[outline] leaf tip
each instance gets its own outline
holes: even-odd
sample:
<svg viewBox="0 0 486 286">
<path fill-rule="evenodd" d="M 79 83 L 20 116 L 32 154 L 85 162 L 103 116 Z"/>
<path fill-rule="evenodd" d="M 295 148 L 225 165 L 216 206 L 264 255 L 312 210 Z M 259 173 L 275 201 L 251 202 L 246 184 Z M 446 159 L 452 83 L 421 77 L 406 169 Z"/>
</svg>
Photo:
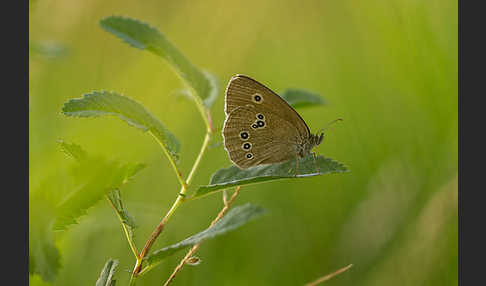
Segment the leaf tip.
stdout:
<svg viewBox="0 0 486 286">
<path fill-rule="evenodd" d="M 149 44 L 150 46 L 150 41 L 155 39 L 160 33 L 156 28 L 152 27 L 146 23 L 134 18 L 123 16 L 112 15 L 102 18 L 99 23 L 102 28 L 116 36 L 133 47 L 141 50 L 146 49 Z"/>
</svg>

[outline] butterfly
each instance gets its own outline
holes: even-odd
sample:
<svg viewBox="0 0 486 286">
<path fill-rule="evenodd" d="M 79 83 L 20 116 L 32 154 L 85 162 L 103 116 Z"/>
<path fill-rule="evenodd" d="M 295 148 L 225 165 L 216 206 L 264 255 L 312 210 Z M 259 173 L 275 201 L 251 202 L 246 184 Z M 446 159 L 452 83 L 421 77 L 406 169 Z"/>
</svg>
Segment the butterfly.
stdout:
<svg viewBox="0 0 486 286">
<path fill-rule="evenodd" d="M 226 117 L 222 132 L 225 148 L 232 162 L 241 169 L 245 169 L 255 166 L 283 162 L 295 158 L 298 165 L 298 159 L 310 155 L 313 148 L 321 143 L 324 137 L 324 132 L 316 135 L 311 133 L 308 126 L 298 113 L 283 99 L 273 91 L 257 81 L 245 75 L 237 74 L 230 79 L 225 92 L 225 110 Z"/>
</svg>

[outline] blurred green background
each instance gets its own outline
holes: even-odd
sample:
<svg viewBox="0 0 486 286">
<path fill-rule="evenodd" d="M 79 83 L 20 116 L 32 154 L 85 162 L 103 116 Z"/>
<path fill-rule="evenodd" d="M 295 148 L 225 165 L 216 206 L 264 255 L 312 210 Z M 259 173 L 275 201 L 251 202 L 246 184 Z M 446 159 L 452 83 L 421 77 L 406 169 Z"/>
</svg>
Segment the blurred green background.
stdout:
<svg viewBox="0 0 486 286">
<path fill-rule="evenodd" d="M 29 35 L 31 50 L 29 61 L 29 178 L 31 199 L 43 181 L 52 180 L 64 196 L 70 192 L 66 168 L 72 163 L 59 149 L 55 141 L 62 138 L 79 144 L 90 153 L 129 162 L 143 162 L 149 166 L 122 189 L 128 209 L 138 223 L 135 241 L 140 248 L 177 196 L 178 182 L 155 140 L 116 118 L 74 119 L 60 115 L 62 104 L 69 99 L 94 90 L 113 90 L 136 99 L 156 115 L 181 141 L 181 169 L 187 174 L 199 150 L 205 130 L 195 105 L 185 98 L 172 95 L 183 85 L 169 66 L 157 56 L 130 47 L 99 27 L 99 20 L 105 16 L 122 15 L 140 19 L 159 29 L 197 66 L 208 70 L 220 77 L 221 93 L 211 110 L 215 124 L 220 131 L 224 118 L 223 89 L 232 75 L 239 73 L 250 75 L 278 92 L 289 87 L 305 88 L 321 94 L 330 104 L 298 110 L 313 132 L 339 116 L 345 120 L 334 126 L 317 149 L 318 153 L 345 163 L 351 169 L 350 173 L 275 182 L 244 187 L 235 204 L 249 202 L 265 207 L 267 214 L 235 231 L 203 243 L 198 253 L 203 262 L 197 267 L 186 266 L 175 280 L 173 285 L 302 285 L 351 263 L 354 268 L 329 281 L 325 285 L 456 285 L 458 277 L 457 216 L 457 29 L 457 1 L 380 0 L 306 1 L 229 1 L 217 0 L 195 1 L 62 1 L 40 0 L 30 4 Z M 108 257 L 121 260 L 116 275 L 119 285 L 126 285 L 134 261 L 117 218 L 106 201 L 102 200 L 66 232 L 53 234 L 61 253 L 61 268 L 53 285 L 93 285 Z M 207 227 L 222 206 L 221 194 L 186 203 L 179 209 L 155 244 L 154 249 L 176 242 Z M 221 144 L 207 152 L 193 185 L 206 184 L 214 171 L 231 164 Z M 137 285 L 161 285 L 185 253 L 181 251 L 139 280 Z M 51 57 L 33 48 L 33 43 L 53 43 L 64 51 L 56 57 Z M 29 278 L 32 285 L 44 285 L 37 275 Z M 222 141 L 218 131 L 216 141 Z"/>
</svg>

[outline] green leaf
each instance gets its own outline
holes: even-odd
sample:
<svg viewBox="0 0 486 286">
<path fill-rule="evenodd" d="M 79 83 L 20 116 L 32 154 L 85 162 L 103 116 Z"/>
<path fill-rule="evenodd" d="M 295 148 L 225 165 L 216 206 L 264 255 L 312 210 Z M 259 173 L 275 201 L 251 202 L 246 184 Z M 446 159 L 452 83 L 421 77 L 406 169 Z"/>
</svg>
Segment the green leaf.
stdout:
<svg viewBox="0 0 486 286">
<path fill-rule="evenodd" d="M 146 165 L 141 163 L 125 163 L 121 168 L 120 177 L 121 175 L 122 180 L 122 184 L 125 184 L 133 178 L 133 176 L 146 167 Z"/>
<path fill-rule="evenodd" d="M 256 166 L 243 170 L 233 165 L 227 168 L 218 170 L 211 178 L 209 185 L 199 187 L 193 197 L 199 197 L 220 191 L 234 186 L 252 184 L 281 179 L 308 177 L 333 173 L 341 173 L 349 170 L 343 164 L 328 158 L 319 155 L 315 160 L 312 154 L 304 158 L 299 159 L 298 168 L 298 175 L 296 172 L 296 160 L 290 160 L 282 163 Z"/>
<path fill-rule="evenodd" d="M 202 70 L 203 73 L 209 83 L 209 91 L 207 96 L 202 96 L 200 97 L 204 99 L 204 105 L 208 108 L 210 108 L 216 99 L 218 95 L 219 91 L 219 81 L 217 77 L 213 74 L 209 72 Z"/>
<path fill-rule="evenodd" d="M 213 75 L 205 71 L 199 69 L 195 66 L 168 40 L 166 36 L 155 28 L 148 25 L 148 24 L 138 20 L 125 17 L 115 16 L 110 16 L 101 20 L 100 24 L 102 28 L 118 37 L 130 45 L 141 50 L 145 49 L 163 58 L 174 68 L 177 73 L 188 85 L 192 87 L 199 97 L 203 100 L 206 107 L 210 107 L 214 101 L 218 94 L 218 84 Z"/>
<path fill-rule="evenodd" d="M 66 142 L 65 141 L 60 139 L 58 142 L 62 152 L 66 154 L 69 157 L 73 158 L 78 161 L 81 161 L 87 158 L 87 156 L 86 152 L 82 149 L 80 145 L 74 143 L 70 143 Z"/>
<path fill-rule="evenodd" d="M 315 105 L 322 105 L 327 103 L 325 99 L 320 96 L 316 93 L 301 89 L 290 88 L 285 90 L 279 94 L 283 99 L 287 101 L 287 103 L 295 108 L 305 107 Z"/>
<path fill-rule="evenodd" d="M 105 264 L 103 269 L 96 283 L 96 286 L 114 286 L 116 282 L 116 281 L 113 276 L 116 268 L 118 264 L 118 260 L 115 260 L 110 258 Z"/>
<path fill-rule="evenodd" d="M 100 91 L 93 91 L 92 93 L 84 94 L 82 98 L 69 99 L 64 105 L 62 109 L 64 115 L 76 117 L 95 117 L 107 115 L 114 115 L 119 117 L 131 125 L 142 130 L 151 132 L 161 143 L 165 151 L 170 155 L 173 160 L 177 162 L 179 157 L 180 144 L 174 135 L 154 116 L 139 103 L 132 99 L 114 92 Z"/>
<path fill-rule="evenodd" d="M 54 230 L 63 230 L 72 224 L 76 224 L 79 217 L 86 214 L 87 210 L 112 190 L 117 189 L 130 180 L 136 174 L 146 166 L 144 164 L 134 163 L 121 163 L 115 160 L 108 160 L 101 157 L 90 156 L 77 144 L 73 143 L 69 143 L 63 140 L 58 140 L 61 150 L 69 156 L 78 159 L 71 171 L 75 180 L 75 184 L 79 186 L 76 190 L 72 192 L 60 202 L 57 199 L 52 208 L 55 210 Z M 53 189 L 51 186 L 48 194 L 52 193 Z"/>
<path fill-rule="evenodd" d="M 54 244 L 52 237 L 46 233 L 51 230 L 46 230 L 43 232 L 36 232 L 29 230 L 29 274 L 39 274 L 43 281 L 54 282 L 57 276 L 58 271 L 61 266 L 60 261 L 60 252 Z"/>
<path fill-rule="evenodd" d="M 122 223 L 126 226 L 129 233 L 131 239 L 133 240 L 134 234 L 134 229 L 137 227 L 134 218 L 129 214 L 122 201 L 120 191 L 117 189 L 115 189 L 108 194 L 108 198 L 111 202 L 115 208 L 115 210 L 117 213 Z"/>
<path fill-rule="evenodd" d="M 92 176 L 77 190 L 72 193 L 62 202 L 56 208 L 56 219 L 54 225 L 54 230 L 64 230 L 70 225 L 77 224 L 77 219 L 87 213 L 87 209 L 91 207 L 99 201 L 106 194 L 110 191 L 118 188 L 124 184 L 138 171 L 142 169 L 144 165 L 140 164 L 121 164 L 116 161 L 97 160 L 95 167 L 90 161 L 82 166 L 81 169 L 88 169 L 92 172 Z"/>
<path fill-rule="evenodd" d="M 181 250 L 201 242 L 206 239 L 209 239 L 235 229 L 252 219 L 260 215 L 264 212 L 263 208 L 246 203 L 245 205 L 235 207 L 231 210 L 211 227 L 188 238 L 180 242 L 153 252 L 152 254 L 145 258 L 149 263 L 148 267 L 152 268 L 159 263 L 165 258 Z"/>
<path fill-rule="evenodd" d="M 61 261 L 60 253 L 54 243 L 54 239 L 51 226 L 54 219 L 54 215 L 52 199 L 49 195 L 50 187 L 55 188 L 54 181 L 47 181 L 40 186 L 30 192 L 29 197 L 29 273 L 33 275 L 37 274 L 45 281 L 51 282 L 55 281 L 57 274 L 61 266 L 60 259 Z"/>
</svg>

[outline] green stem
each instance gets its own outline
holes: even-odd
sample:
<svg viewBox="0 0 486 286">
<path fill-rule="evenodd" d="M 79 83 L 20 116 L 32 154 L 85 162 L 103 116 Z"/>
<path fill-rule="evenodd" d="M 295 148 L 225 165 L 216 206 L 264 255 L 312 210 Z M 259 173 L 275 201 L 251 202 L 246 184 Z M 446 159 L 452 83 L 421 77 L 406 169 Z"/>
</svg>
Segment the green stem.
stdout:
<svg viewBox="0 0 486 286">
<path fill-rule="evenodd" d="M 205 106 L 201 98 L 196 96 L 195 99 L 197 107 L 202 116 L 207 129 L 207 133 L 211 134 L 213 133 L 213 129 L 212 122 L 210 114 L 208 110 Z"/>
<path fill-rule="evenodd" d="M 184 200 L 184 198 L 187 192 L 188 188 L 197 170 L 203 156 L 209 144 L 211 137 L 211 133 L 207 132 L 205 137 L 199 153 L 194 163 L 188 176 L 187 181 L 183 184 L 179 193 L 175 201 L 167 213 L 152 233 L 150 237 L 147 241 L 139 256 L 140 262 L 139 264 L 137 259 L 137 264 L 131 277 L 141 274 L 142 264 L 142 260 L 147 254 L 155 241 L 158 237 L 162 231 L 165 225 L 169 220 L 174 213 Z"/>
<path fill-rule="evenodd" d="M 131 249 L 134 255 L 138 258 L 138 253 L 135 245 L 133 241 L 130 237 L 129 232 L 126 225 L 123 222 L 122 225 L 124 232 L 126 236 Z"/>
<path fill-rule="evenodd" d="M 205 136 L 201 149 L 197 157 L 189 174 L 187 180 L 187 185 L 191 185 L 190 184 L 196 171 L 205 152 L 209 144 L 211 137 L 211 135 L 208 131 Z"/>
<path fill-rule="evenodd" d="M 115 207 L 114 202 L 110 199 L 108 195 L 105 195 L 108 201 L 115 211 L 120 221 L 126 237 L 130 247 L 133 253 L 138 260 L 139 256 L 139 255 L 134 242 L 129 234 L 127 227 L 123 221 L 123 219 L 117 208 Z"/>
<path fill-rule="evenodd" d="M 193 177 L 208 146 L 213 132 L 212 120 L 209 111 L 204 105 L 203 101 L 198 97 L 195 97 L 196 104 L 200 113 L 203 118 L 207 130 L 205 138 L 200 151 L 192 167 L 187 179 L 185 180 L 176 165 L 175 161 L 165 148 L 158 136 L 152 132 L 149 133 L 154 137 L 166 154 L 174 170 L 181 185 L 181 189 L 175 201 L 167 213 L 152 233 L 137 259 L 137 261 L 130 279 L 130 285 L 134 285 L 136 277 L 146 271 L 141 272 L 143 265 L 143 260 L 149 251 L 151 247 L 162 231 L 165 225 L 176 210 L 184 200 L 184 198 L 188 189 L 188 185 L 192 182 Z"/>
<path fill-rule="evenodd" d="M 187 188 L 187 186 L 185 180 L 182 175 L 182 174 L 178 168 L 177 167 L 176 163 L 172 157 L 167 151 L 165 147 L 157 135 L 150 131 L 150 133 L 155 139 L 163 150 L 169 160 L 170 163 L 176 174 L 179 181 L 180 185 Z"/>
<path fill-rule="evenodd" d="M 137 257 L 136 265 L 135 263 L 134 269 L 130 278 L 129 285 L 130 286 L 134 286 L 136 281 L 136 276 L 134 275 L 133 274 L 138 267 L 139 269 L 139 267 L 142 262 L 142 260 L 138 258 Z"/>
</svg>

